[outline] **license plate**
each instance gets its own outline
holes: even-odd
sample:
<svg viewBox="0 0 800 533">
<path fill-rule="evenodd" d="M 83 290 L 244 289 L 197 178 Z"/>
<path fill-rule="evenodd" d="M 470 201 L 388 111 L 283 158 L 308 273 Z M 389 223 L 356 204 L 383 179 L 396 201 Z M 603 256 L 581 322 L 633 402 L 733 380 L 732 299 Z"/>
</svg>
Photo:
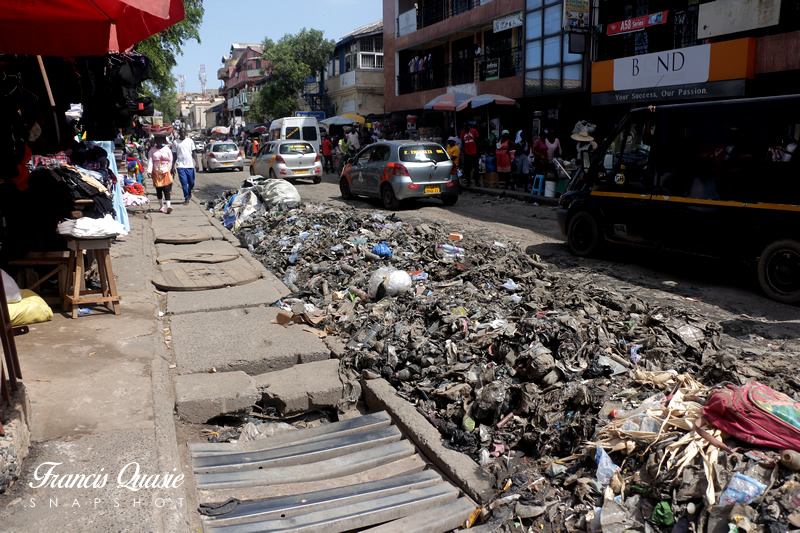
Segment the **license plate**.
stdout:
<svg viewBox="0 0 800 533">
<path fill-rule="evenodd" d="M 222 165 L 231 165 L 234 163 L 230 162 L 223 162 Z"/>
<path fill-rule="evenodd" d="M 428 194 L 435 194 L 440 192 L 440 191 L 439 187 L 426 186 L 425 189 L 425 193 Z"/>
<path fill-rule="evenodd" d="M 303 170 L 292 170 L 293 174 L 307 174 L 308 172 L 309 171 Z"/>
</svg>

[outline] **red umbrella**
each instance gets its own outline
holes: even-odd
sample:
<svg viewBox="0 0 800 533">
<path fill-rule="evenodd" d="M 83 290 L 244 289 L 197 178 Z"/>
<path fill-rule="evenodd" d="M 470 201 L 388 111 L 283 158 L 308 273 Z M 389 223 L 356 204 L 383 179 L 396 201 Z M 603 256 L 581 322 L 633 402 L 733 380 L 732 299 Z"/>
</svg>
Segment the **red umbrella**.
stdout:
<svg viewBox="0 0 800 533">
<path fill-rule="evenodd" d="M 0 22 L 0 53 L 57 56 L 101 56 L 110 51 L 123 51 L 182 20 L 185 16 L 183 0 L 39 0 L 4 2 Z"/>
<path fill-rule="evenodd" d="M 424 105 L 424 109 L 430 109 L 444 111 L 455 111 L 457 107 L 464 102 L 468 101 L 472 95 L 458 92 L 450 92 L 436 97 Z"/>
</svg>

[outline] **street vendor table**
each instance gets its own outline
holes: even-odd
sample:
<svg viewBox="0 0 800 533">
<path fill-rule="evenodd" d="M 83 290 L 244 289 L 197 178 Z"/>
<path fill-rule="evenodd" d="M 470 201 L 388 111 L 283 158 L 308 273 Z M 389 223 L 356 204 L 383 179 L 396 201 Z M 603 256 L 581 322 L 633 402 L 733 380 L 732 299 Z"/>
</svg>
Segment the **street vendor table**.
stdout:
<svg viewBox="0 0 800 533">
<path fill-rule="evenodd" d="M 69 251 L 67 274 L 68 278 L 63 297 L 62 309 L 66 311 L 72 306 L 72 318 L 77 318 L 79 306 L 87 304 L 103 304 L 115 314 L 119 314 L 119 303 L 121 298 L 118 294 L 112 268 L 110 253 L 111 237 L 95 238 L 79 238 L 67 237 L 67 244 Z M 94 251 L 97 260 L 100 285 L 100 290 L 81 290 L 84 275 L 83 266 L 83 257 L 84 251 Z"/>
</svg>

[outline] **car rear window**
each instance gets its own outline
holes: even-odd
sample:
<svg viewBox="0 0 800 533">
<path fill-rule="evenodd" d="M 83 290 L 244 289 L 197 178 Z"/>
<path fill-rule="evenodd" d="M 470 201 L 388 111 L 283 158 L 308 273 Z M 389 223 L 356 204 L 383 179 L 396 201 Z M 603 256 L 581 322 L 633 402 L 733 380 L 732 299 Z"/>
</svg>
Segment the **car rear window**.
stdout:
<svg viewBox="0 0 800 533">
<path fill-rule="evenodd" d="M 237 152 L 238 148 L 235 144 L 231 143 L 227 143 L 223 144 L 217 144 L 212 147 L 211 151 L 217 153 L 222 153 Z"/>
<path fill-rule="evenodd" d="M 288 139 L 299 139 L 301 138 L 300 133 L 300 128 L 298 127 L 288 127 L 287 125 L 286 129 L 285 138 Z"/>
<path fill-rule="evenodd" d="M 447 161 L 449 158 L 445 150 L 440 145 L 432 144 L 411 144 L 409 145 L 404 145 L 399 148 L 399 157 L 401 162 L 424 162 L 428 161 L 439 162 Z"/>
<path fill-rule="evenodd" d="M 314 152 L 313 147 L 308 143 L 288 143 L 280 145 L 280 154 L 286 154 L 297 153 L 306 154 Z"/>
</svg>

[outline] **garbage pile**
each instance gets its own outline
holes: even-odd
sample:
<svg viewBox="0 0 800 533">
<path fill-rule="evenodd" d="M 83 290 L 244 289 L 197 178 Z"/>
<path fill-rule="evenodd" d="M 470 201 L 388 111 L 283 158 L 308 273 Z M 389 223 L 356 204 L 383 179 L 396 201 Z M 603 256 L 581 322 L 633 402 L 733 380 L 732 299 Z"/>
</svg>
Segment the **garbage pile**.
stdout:
<svg viewBox="0 0 800 533">
<path fill-rule="evenodd" d="M 284 310 L 285 323 L 303 322 L 341 340 L 344 348 L 336 350 L 350 379 L 350 403 L 359 401 L 359 379 L 384 377 L 440 431 L 446 446 L 467 454 L 495 476 L 499 495 L 484 511 L 487 531 L 517 523 L 536 531 L 696 531 L 757 530 L 776 533 L 800 526 L 800 478 L 780 463 L 780 451 L 726 450 L 711 442 L 727 436 L 701 418 L 712 385 L 726 380 L 740 386 L 755 379 L 794 398 L 800 386 L 790 371 L 797 343 L 773 344 L 759 335 L 735 338 L 725 335 L 721 325 L 676 305 L 652 306 L 624 288 L 613 288 L 588 269 L 557 270 L 500 236 L 478 227 L 458 233 L 440 223 L 409 224 L 398 217 L 322 205 L 271 199 L 262 184 L 252 183 L 217 200 L 211 207 L 255 257 L 286 284 L 293 293 L 278 303 Z M 705 437 L 695 427 L 706 425 Z"/>
</svg>

